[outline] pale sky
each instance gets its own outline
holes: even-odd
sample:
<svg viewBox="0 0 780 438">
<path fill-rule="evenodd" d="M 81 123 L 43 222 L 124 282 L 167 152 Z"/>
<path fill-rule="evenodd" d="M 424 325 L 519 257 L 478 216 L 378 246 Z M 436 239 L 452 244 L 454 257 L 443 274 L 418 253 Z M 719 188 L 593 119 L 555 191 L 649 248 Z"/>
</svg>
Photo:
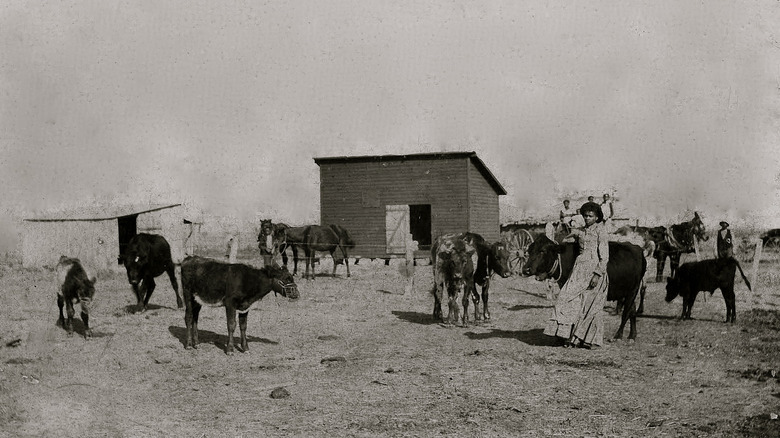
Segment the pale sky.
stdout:
<svg viewBox="0 0 780 438">
<path fill-rule="evenodd" d="M 319 219 L 319 170 L 312 157 L 475 150 L 509 192 L 501 200 L 504 210 L 542 216 L 556 212 L 562 197 L 575 192 L 614 193 L 628 215 L 666 218 L 690 210 L 699 210 L 711 221 L 775 216 L 780 227 L 780 2 L 690 1 L 548 1 L 544 2 L 386 1 L 101 1 L 64 2 L 4 1 L 0 6 L 0 176 L 6 209 L 22 212 L 99 202 L 188 201 L 225 215 L 270 217 L 295 223 Z"/>
</svg>

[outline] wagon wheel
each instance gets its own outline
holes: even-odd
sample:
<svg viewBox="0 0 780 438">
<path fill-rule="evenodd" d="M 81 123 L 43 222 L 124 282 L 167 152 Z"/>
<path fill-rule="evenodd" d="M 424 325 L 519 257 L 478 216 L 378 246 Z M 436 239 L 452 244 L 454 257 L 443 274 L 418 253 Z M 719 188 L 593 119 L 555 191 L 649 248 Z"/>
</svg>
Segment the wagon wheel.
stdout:
<svg viewBox="0 0 780 438">
<path fill-rule="evenodd" d="M 766 243 L 764 245 L 764 250 L 776 252 L 776 251 L 780 251 L 780 237 L 771 237 L 766 239 Z"/>
<path fill-rule="evenodd" d="M 508 247 L 510 254 L 509 262 L 510 272 L 519 275 L 523 265 L 527 259 L 527 249 L 533 241 L 531 234 L 525 230 L 520 230 L 516 233 L 513 233 L 508 243 Z"/>
</svg>

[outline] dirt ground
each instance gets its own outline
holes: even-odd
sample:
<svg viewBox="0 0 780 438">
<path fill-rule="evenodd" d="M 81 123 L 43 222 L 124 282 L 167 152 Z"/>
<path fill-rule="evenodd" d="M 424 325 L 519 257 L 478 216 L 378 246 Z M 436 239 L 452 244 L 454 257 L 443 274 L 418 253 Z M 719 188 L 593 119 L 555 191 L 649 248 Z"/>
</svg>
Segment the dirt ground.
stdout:
<svg viewBox="0 0 780 438">
<path fill-rule="evenodd" d="M 172 287 L 160 280 L 147 313 L 132 314 L 134 298 L 123 274 L 100 276 L 91 321 L 96 337 L 86 342 L 79 320 L 73 338 L 55 324 L 57 313 L 53 272 L 0 266 L 0 286 L 5 305 L 0 308 L 0 436 L 165 437 L 284 436 L 457 436 L 461 437 L 524 436 L 707 437 L 780 436 L 780 391 L 780 312 L 766 297 L 777 297 L 777 286 L 766 279 L 760 309 L 740 278 L 737 282 L 737 324 L 725 324 L 725 306 L 720 292 L 697 301 L 691 321 L 680 321 L 681 301 L 663 302 L 663 284 L 649 282 L 645 315 L 639 319 L 637 343 L 614 342 L 598 350 L 562 349 L 541 333 L 550 311 L 545 285 L 529 278 L 494 279 L 491 299 L 492 321 L 468 327 L 443 327 L 432 319 L 431 267 L 417 266 L 413 294 L 403 294 L 404 279 L 397 265 L 363 259 L 348 279 L 321 275 L 314 281 L 297 280 L 302 297 L 296 301 L 270 295 L 249 316 L 250 352 L 227 356 L 225 314 L 222 308 L 204 308 L 201 314 L 199 350 L 184 350 L 184 311 L 176 308 Z M 609 336 L 618 328 L 618 316 L 606 315 Z M 272 399 L 271 392 L 282 386 L 290 395 Z M 330 260 L 324 259 L 317 272 L 330 272 Z"/>
</svg>

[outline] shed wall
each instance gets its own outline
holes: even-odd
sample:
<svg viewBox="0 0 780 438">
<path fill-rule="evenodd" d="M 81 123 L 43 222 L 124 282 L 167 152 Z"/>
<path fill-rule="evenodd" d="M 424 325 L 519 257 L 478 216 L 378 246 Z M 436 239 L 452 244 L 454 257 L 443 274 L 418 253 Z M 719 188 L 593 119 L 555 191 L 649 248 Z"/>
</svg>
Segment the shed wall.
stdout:
<svg viewBox="0 0 780 438">
<path fill-rule="evenodd" d="M 469 213 L 469 231 L 480 234 L 489 242 L 499 241 L 500 233 L 499 202 L 498 195 L 481 173 L 471 161 L 469 161 L 468 175 L 469 187 L 468 199 Z"/>
<path fill-rule="evenodd" d="M 320 163 L 320 176 L 321 224 L 341 224 L 350 232 L 357 244 L 353 254 L 365 257 L 381 257 L 386 255 L 385 228 L 385 205 L 431 204 L 431 232 L 433 237 L 450 232 L 459 232 L 468 228 L 468 182 L 466 176 L 470 159 L 445 159 L 421 160 L 332 163 Z"/>
</svg>

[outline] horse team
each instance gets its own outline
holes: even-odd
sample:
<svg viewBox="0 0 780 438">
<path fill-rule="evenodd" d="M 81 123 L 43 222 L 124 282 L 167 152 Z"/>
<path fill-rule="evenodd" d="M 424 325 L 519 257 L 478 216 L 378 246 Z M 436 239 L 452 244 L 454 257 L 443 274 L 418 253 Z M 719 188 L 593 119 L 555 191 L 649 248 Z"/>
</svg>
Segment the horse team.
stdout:
<svg viewBox="0 0 780 438">
<path fill-rule="evenodd" d="M 248 351 L 246 333 L 248 312 L 252 306 L 270 292 L 294 299 L 299 296 L 293 276 L 297 275 L 298 249 L 303 250 L 305 263 L 304 278 L 314 279 L 314 256 L 317 251 L 329 252 L 333 260 L 333 277 L 338 265 L 344 263 L 349 278 L 348 252 L 356 246 L 348 231 L 339 225 L 293 227 L 263 219 L 258 237 L 258 246 L 264 259 L 264 267 L 259 269 L 244 264 L 231 264 L 196 256 L 188 256 L 181 263 L 183 298 L 179 294 L 170 247 L 162 236 L 139 233 L 129 243 L 123 259 L 129 281 L 137 300 L 137 309 L 142 312 L 146 310 L 155 285 L 154 278 L 167 272 L 175 293 L 178 307 L 185 307 L 186 349 L 198 347 L 198 318 L 202 305 L 225 307 L 228 333 L 227 354 L 233 353 L 236 312 L 239 320 L 241 351 Z M 474 303 L 474 321 L 490 320 L 489 303 L 490 278 L 495 274 L 505 278 L 513 274 L 509 263 L 511 255 L 504 238 L 491 244 L 478 234 L 468 233 L 440 235 L 432 244 L 431 253 L 434 281 L 434 317 L 448 324 L 469 324 L 469 301 Z M 688 318 L 698 289 L 713 291 L 720 287 L 727 304 L 727 321 L 735 321 L 733 290 L 735 269 L 742 271 L 735 259 L 724 262 L 702 263 L 703 267 L 685 265 L 678 267 L 681 253 L 692 252 L 696 239 L 707 240 L 699 214 L 691 221 L 666 228 L 623 227 L 616 234 L 633 234 L 655 244 L 654 256 L 659 260 L 657 281 L 662 272 L 665 257 L 670 256 L 672 273 L 667 282 L 667 302 L 679 295 L 684 295 L 683 318 Z M 607 267 L 610 283 L 607 300 L 618 302 L 623 308 L 620 327 L 614 338 L 621 338 L 625 324 L 630 321 L 629 339 L 636 338 L 635 321 L 644 300 L 643 278 L 647 265 L 642 247 L 628 242 L 610 242 L 610 259 Z M 73 331 L 74 304 L 80 303 L 86 338 L 90 338 L 89 311 L 94 294 L 95 277 L 89 275 L 78 259 L 62 256 L 57 266 L 59 323 L 71 335 Z M 521 268 L 522 276 L 534 276 L 538 280 L 553 279 L 560 287 L 564 284 L 577 256 L 576 248 L 550 240 L 543 235 L 536 235 L 528 249 Z M 287 247 L 293 251 L 294 269 L 291 274 L 287 269 Z M 276 254 L 282 255 L 283 267 L 272 262 Z M 445 299 L 445 290 L 448 313 L 444 315 L 441 307 Z M 639 310 L 634 305 L 641 290 Z M 685 273 L 680 280 L 674 275 L 678 272 Z M 63 314 L 63 306 L 67 311 L 67 319 Z"/>
</svg>

